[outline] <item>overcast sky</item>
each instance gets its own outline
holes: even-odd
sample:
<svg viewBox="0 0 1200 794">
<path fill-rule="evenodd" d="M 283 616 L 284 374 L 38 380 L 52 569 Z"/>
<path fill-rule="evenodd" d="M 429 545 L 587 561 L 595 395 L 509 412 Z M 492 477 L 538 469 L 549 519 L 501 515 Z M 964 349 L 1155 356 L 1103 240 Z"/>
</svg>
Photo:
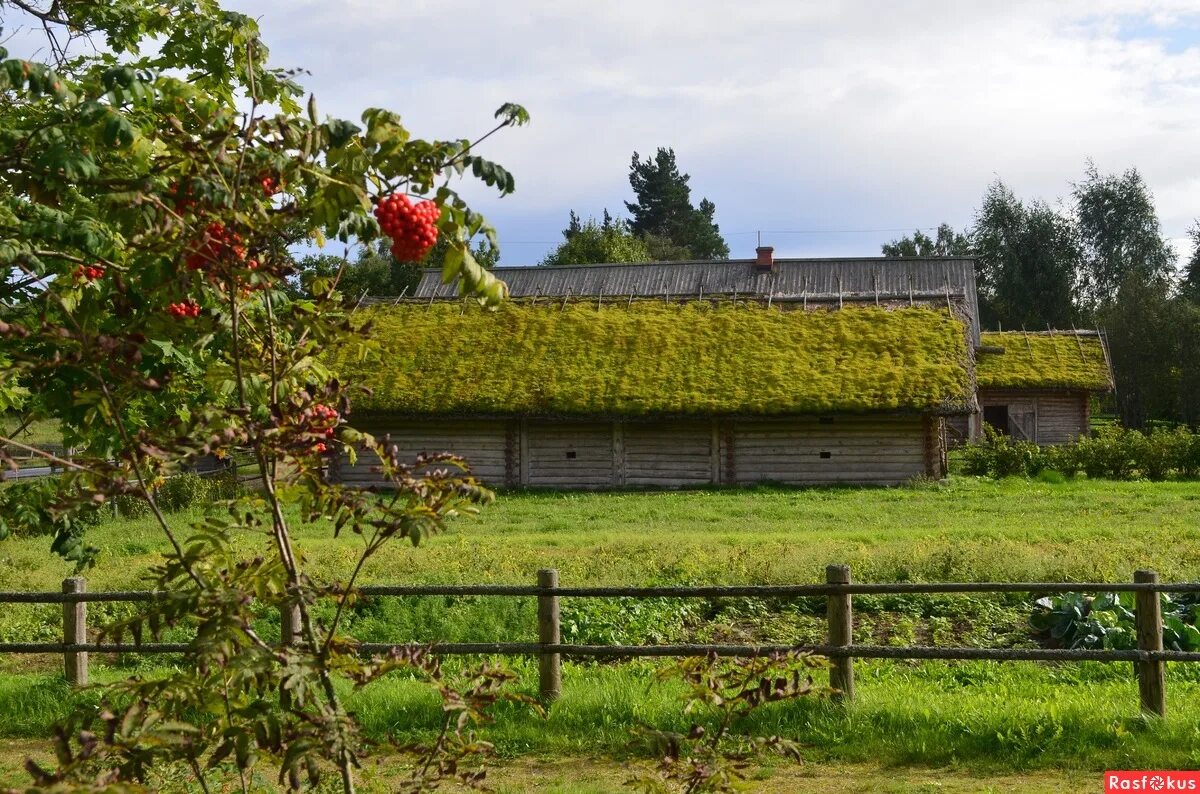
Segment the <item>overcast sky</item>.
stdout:
<svg viewBox="0 0 1200 794">
<path fill-rule="evenodd" d="M 999 176 L 1023 198 L 1066 198 L 1090 156 L 1104 172 L 1139 167 L 1155 194 L 1165 232 L 1185 251 L 1185 235 L 1200 209 L 1200 0 L 964 0 L 723 2 L 471 0 L 234 0 L 227 4 L 258 17 L 276 65 L 305 67 L 322 112 L 354 118 L 368 105 L 394 109 L 421 136 L 469 137 L 489 127 L 492 111 L 505 100 L 525 104 L 534 121 L 488 142 L 486 153 L 516 173 L 517 193 L 501 200 L 473 187 L 465 192 L 501 231 L 502 264 L 533 264 L 557 242 L 571 208 L 585 216 L 623 210 L 631 154 L 670 145 L 691 179 L 694 200 L 709 197 L 734 258 L 752 256 L 758 229 L 781 256 L 878 255 L 880 243 L 914 227 L 968 224 L 988 182 Z"/>
</svg>

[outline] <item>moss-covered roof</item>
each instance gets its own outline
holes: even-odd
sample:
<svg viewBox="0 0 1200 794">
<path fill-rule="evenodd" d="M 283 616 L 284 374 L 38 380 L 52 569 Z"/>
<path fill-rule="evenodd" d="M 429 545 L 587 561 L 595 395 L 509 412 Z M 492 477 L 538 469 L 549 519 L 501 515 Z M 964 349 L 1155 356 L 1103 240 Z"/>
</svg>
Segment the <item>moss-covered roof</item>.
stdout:
<svg viewBox="0 0 1200 794">
<path fill-rule="evenodd" d="M 333 354 L 333 367 L 346 381 L 370 386 L 374 393 L 355 401 L 358 410 L 412 414 L 661 415 L 821 413 L 835 411 L 962 411 L 971 401 L 964 325 L 944 309 L 855 307 L 834 311 L 646 301 L 598 307 L 593 303 L 538 305 L 510 302 L 491 312 L 459 303 L 407 304 L 370 308 L 371 336 L 379 342 L 381 355 L 359 360 L 347 349 Z"/>
<path fill-rule="evenodd" d="M 981 336 L 982 347 L 996 346 L 1004 349 L 1003 353 L 981 352 L 976 362 L 976 375 L 979 388 L 1066 388 L 1105 391 L 1112 389 L 1112 378 L 1102 341 L 1096 333 L 1055 332 L 1030 333 L 1022 332 L 984 332 Z"/>
</svg>

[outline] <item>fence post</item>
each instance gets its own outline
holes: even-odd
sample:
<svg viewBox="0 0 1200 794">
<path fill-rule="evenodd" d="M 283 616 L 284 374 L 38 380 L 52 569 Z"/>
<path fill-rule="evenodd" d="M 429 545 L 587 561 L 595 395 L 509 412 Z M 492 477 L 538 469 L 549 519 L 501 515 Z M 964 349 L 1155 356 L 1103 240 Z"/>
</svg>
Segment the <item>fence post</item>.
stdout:
<svg viewBox="0 0 1200 794">
<path fill-rule="evenodd" d="M 550 594 L 538 595 L 538 640 L 541 645 L 559 644 L 560 640 L 560 619 L 559 596 Z M 539 658 L 539 697 L 545 704 L 555 700 L 561 695 L 561 656 L 557 653 L 540 653 Z M 552 590 L 558 588 L 558 572 L 554 569 L 543 569 L 538 571 L 538 587 Z"/>
<path fill-rule="evenodd" d="M 1160 593 L 1151 591 L 1139 591 L 1135 594 L 1137 643 L 1139 651 L 1163 651 L 1163 628 Z M 1162 717 L 1166 712 L 1165 683 L 1165 662 L 1161 660 L 1136 662 L 1136 668 L 1142 712 Z M 1156 572 L 1148 570 L 1137 570 L 1133 576 L 1136 583 L 1159 583 L 1159 577 Z"/>
<path fill-rule="evenodd" d="M 847 593 L 829 595 L 827 599 L 827 643 L 831 646 L 853 646 L 853 620 L 851 596 Z M 854 675 L 853 660 L 850 656 L 831 660 L 830 685 L 838 691 L 832 698 L 841 701 L 852 701 L 854 697 Z M 826 584 L 849 584 L 851 580 L 851 570 L 849 565 L 831 564 L 826 567 Z"/>
<path fill-rule="evenodd" d="M 63 643 L 69 645 L 78 645 L 87 643 L 86 603 L 82 601 L 63 601 Z M 66 681 L 72 685 L 85 687 L 88 683 L 88 653 L 83 651 L 65 651 L 64 656 Z M 61 590 L 65 594 L 83 593 L 86 589 L 85 581 L 81 576 L 64 579 Z"/>
</svg>

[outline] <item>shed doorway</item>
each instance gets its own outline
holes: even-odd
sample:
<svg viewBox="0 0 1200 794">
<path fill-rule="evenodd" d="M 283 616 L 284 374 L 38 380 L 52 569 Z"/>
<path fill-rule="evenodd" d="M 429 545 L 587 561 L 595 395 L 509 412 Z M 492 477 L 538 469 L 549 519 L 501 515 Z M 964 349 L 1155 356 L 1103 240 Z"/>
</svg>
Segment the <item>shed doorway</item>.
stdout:
<svg viewBox="0 0 1200 794">
<path fill-rule="evenodd" d="M 983 407 L 983 417 L 985 424 L 989 426 L 998 433 L 1004 435 L 1009 435 L 1009 411 L 1007 405 L 988 405 Z"/>
<path fill-rule="evenodd" d="M 1012 401 L 1002 404 L 984 405 L 983 410 L 983 419 L 986 424 L 1002 435 L 1008 435 L 1020 440 L 1037 442 L 1037 410 L 1036 403 L 1032 401 Z"/>
</svg>

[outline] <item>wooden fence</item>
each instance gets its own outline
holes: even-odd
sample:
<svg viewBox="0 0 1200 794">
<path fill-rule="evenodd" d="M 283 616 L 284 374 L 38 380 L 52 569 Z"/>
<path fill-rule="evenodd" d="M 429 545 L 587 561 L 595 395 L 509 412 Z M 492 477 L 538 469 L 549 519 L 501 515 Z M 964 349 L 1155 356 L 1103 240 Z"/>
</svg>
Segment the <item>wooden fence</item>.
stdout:
<svg viewBox="0 0 1200 794">
<path fill-rule="evenodd" d="M 920 583 L 854 584 L 849 565 L 829 565 L 824 584 L 756 586 L 562 587 L 555 570 L 539 570 L 536 585 L 473 585 L 363 586 L 357 592 L 372 597 L 419 596 L 473 596 L 536 597 L 538 642 L 435 643 L 431 650 L 440 655 L 530 655 L 539 657 L 539 693 L 548 702 L 561 694 L 561 657 L 680 657 L 713 654 L 743 658 L 792 651 L 808 652 L 831 660 L 831 684 L 840 700 L 854 699 L 854 658 L 927 660 L 1056 661 L 1133 662 L 1136 670 L 1142 710 L 1161 717 L 1166 712 L 1165 662 L 1200 662 L 1200 652 L 1164 650 L 1160 593 L 1200 593 L 1200 583 L 1162 583 L 1153 571 L 1136 571 L 1133 583 Z M 992 648 L 854 645 L 852 596 L 866 594 L 1017 593 L 1049 594 L 1076 592 L 1131 592 L 1135 594 L 1137 648 L 1125 650 L 1095 649 Z M 827 601 L 827 639 L 824 645 L 806 646 L 699 644 L 634 646 L 562 644 L 560 633 L 560 598 L 612 598 L 616 597 L 648 598 L 825 597 Z M 150 602 L 159 596 L 154 591 L 88 592 L 82 578 L 70 578 L 63 582 L 62 592 L 0 592 L 0 603 L 61 603 L 63 607 L 63 641 L 56 643 L 0 643 L 0 654 L 63 654 L 67 681 L 86 685 L 89 653 L 161 654 L 186 652 L 186 643 L 89 643 L 86 608 L 88 602 Z M 294 606 L 281 614 L 282 643 L 295 642 L 296 611 Z M 395 645 L 366 642 L 360 646 L 363 653 L 385 653 Z"/>
</svg>

